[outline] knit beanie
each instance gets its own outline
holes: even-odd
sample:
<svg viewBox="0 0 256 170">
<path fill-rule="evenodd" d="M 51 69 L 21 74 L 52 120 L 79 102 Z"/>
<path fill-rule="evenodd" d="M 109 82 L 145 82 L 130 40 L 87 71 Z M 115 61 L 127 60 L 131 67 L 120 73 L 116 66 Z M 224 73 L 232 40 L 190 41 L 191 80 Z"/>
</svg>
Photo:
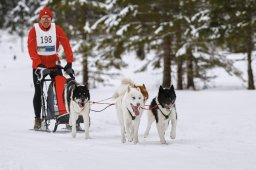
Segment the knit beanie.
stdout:
<svg viewBox="0 0 256 170">
<path fill-rule="evenodd" d="M 52 19 L 52 11 L 47 7 L 45 7 L 40 11 L 39 16 L 39 21 L 43 15 L 47 15 L 51 17 Z"/>
</svg>

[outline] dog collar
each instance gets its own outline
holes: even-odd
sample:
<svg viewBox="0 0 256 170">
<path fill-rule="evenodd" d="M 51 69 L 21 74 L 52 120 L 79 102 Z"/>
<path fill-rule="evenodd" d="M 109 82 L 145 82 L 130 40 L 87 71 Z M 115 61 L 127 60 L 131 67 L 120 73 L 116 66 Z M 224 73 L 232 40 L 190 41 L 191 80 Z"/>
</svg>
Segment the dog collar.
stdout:
<svg viewBox="0 0 256 170">
<path fill-rule="evenodd" d="M 156 97 L 155 99 L 158 106 L 158 108 L 162 114 L 165 118 L 165 119 L 169 119 L 169 117 L 171 114 L 173 108 L 171 109 L 168 115 L 165 115 L 162 110 L 161 111 L 162 105 L 158 102 L 158 98 Z"/>
<path fill-rule="evenodd" d="M 133 116 L 128 108 L 127 109 L 133 121 L 134 119 L 135 121 L 136 116 Z"/>
</svg>

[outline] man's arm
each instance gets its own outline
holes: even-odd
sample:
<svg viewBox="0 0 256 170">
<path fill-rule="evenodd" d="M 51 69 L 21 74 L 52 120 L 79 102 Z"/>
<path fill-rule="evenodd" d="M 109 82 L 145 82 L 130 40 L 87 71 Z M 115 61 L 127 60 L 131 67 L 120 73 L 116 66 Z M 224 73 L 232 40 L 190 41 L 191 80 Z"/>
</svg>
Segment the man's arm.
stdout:
<svg viewBox="0 0 256 170">
<path fill-rule="evenodd" d="M 57 39 L 59 39 L 60 42 L 64 49 L 65 55 L 66 55 L 66 59 L 67 63 L 72 63 L 73 61 L 73 53 L 70 45 L 69 40 L 62 28 L 56 25 Z"/>
<path fill-rule="evenodd" d="M 29 32 L 27 44 L 28 50 L 30 57 L 33 62 L 33 65 L 38 66 L 40 63 L 41 65 L 41 60 L 38 54 L 37 55 L 37 50 L 36 35 L 35 28 L 33 27 Z"/>
</svg>

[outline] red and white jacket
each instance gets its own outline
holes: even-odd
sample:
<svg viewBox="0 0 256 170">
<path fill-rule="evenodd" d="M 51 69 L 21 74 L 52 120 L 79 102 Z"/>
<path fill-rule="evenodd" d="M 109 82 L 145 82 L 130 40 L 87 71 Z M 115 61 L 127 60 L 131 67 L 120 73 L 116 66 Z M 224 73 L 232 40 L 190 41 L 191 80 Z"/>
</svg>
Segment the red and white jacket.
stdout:
<svg viewBox="0 0 256 170">
<path fill-rule="evenodd" d="M 50 55 L 44 56 L 46 55 L 39 55 L 37 51 L 37 46 L 36 33 L 35 26 L 33 26 L 30 30 L 29 32 L 28 39 L 27 43 L 28 49 L 29 54 L 32 61 L 32 68 L 35 69 L 36 69 L 39 64 L 43 64 L 45 67 L 50 68 L 55 67 L 56 63 L 56 61 L 59 61 L 59 57 L 56 51 L 56 54 Z M 60 44 L 63 46 L 65 55 L 66 55 L 66 59 L 67 63 L 72 63 L 73 59 L 73 53 L 68 39 L 65 33 L 60 26 L 56 25 L 56 50 L 57 52 Z M 39 25 L 40 29 L 44 31 L 48 31 L 49 29 L 50 28 L 46 29 L 40 24 Z"/>
</svg>

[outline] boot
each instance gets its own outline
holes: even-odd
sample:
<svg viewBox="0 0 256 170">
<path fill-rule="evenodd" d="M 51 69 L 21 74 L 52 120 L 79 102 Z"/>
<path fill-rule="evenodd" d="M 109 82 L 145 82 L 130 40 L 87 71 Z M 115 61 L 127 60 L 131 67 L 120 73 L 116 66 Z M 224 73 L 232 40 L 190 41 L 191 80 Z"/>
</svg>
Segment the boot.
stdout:
<svg viewBox="0 0 256 170">
<path fill-rule="evenodd" d="M 35 118 L 35 120 L 34 129 L 37 130 L 41 128 L 41 121 L 42 123 L 41 118 Z"/>
</svg>

